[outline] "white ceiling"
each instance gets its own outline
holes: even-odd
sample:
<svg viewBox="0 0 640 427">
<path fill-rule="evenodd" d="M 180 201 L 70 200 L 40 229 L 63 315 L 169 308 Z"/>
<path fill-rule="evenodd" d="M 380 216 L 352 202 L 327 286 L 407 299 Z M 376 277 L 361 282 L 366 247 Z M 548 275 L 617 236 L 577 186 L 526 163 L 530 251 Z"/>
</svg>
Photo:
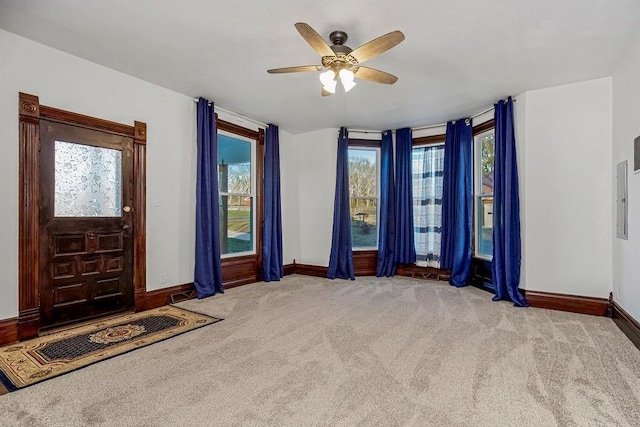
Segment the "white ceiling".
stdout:
<svg viewBox="0 0 640 427">
<path fill-rule="evenodd" d="M 203 96 L 228 110 L 268 123 L 274 123 L 292 133 L 345 125 L 353 129 L 392 129 L 435 124 L 481 112 L 501 98 L 530 90 L 611 75 L 623 54 L 637 35 L 640 22 L 640 0 L 384 0 L 335 1 L 271 0 L 222 1 L 200 0 L 20 0 L 0 0 L 0 28 L 193 97 Z M 388 86 L 360 80 L 350 93 L 321 98 L 317 73 L 269 75 L 267 69 L 287 66 L 320 64 L 319 57 L 294 29 L 295 22 L 306 22 L 326 39 L 331 31 L 341 29 L 350 35 L 346 44 L 353 48 L 397 28 L 405 33 L 405 42 L 365 64 L 399 76 L 398 83 Z"/>
</svg>

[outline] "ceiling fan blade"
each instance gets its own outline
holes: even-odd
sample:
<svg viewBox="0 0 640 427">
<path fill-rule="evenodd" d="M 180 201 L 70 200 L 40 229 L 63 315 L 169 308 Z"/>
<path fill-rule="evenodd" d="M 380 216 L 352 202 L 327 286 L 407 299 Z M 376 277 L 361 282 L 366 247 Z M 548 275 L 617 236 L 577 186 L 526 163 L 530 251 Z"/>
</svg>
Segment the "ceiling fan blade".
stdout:
<svg viewBox="0 0 640 427">
<path fill-rule="evenodd" d="M 328 91 L 323 88 L 322 87 L 321 94 L 323 97 L 332 95 L 332 93 Z"/>
<path fill-rule="evenodd" d="M 397 30 L 379 37 L 364 44 L 352 51 L 350 55 L 360 63 L 364 62 L 392 48 L 402 42 L 405 38 L 404 34 L 401 31 Z"/>
<path fill-rule="evenodd" d="M 355 73 L 355 77 L 366 80 L 378 83 L 387 84 L 391 84 L 395 83 L 398 79 L 397 77 L 391 74 L 375 69 L 363 66 L 359 66 Z"/>
<path fill-rule="evenodd" d="M 308 24 L 300 22 L 302 23 L 296 23 L 295 26 L 298 31 L 301 35 L 314 50 L 321 56 L 334 56 L 335 54 L 325 40 L 312 28 Z"/>
<path fill-rule="evenodd" d="M 311 65 L 307 66 L 301 66 L 287 67 L 267 70 L 267 72 L 272 74 L 285 73 L 306 72 L 310 72 L 321 71 L 324 67 L 317 65 Z"/>
</svg>

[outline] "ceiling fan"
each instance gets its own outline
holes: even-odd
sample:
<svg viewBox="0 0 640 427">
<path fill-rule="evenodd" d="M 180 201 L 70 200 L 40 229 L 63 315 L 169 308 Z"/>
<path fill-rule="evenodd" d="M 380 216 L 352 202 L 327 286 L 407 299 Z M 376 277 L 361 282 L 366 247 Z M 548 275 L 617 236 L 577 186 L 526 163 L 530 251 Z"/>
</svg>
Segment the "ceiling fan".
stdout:
<svg viewBox="0 0 640 427">
<path fill-rule="evenodd" d="M 335 93 L 338 80 L 340 80 L 346 93 L 355 86 L 354 77 L 382 84 L 393 84 L 399 79 L 395 76 L 382 71 L 360 65 L 364 62 L 394 47 L 406 38 L 401 31 L 396 30 L 379 37 L 364 44 L 354 50 L 344 44 L 348 37 L 345 31 L 334 31 L 329 35 L 332 45 L 330 46 L 315 30 L 305 23 L 296 23 L 295 27 L 308 44 L 322 57 L 322 65 L 313 65 L 289 67 L 266 70 L 272 74 L 319 71 L 326 69 L 320 76 L 320 80 L 323 84 L 322 95 L 327 96 Z"/>
</svg>

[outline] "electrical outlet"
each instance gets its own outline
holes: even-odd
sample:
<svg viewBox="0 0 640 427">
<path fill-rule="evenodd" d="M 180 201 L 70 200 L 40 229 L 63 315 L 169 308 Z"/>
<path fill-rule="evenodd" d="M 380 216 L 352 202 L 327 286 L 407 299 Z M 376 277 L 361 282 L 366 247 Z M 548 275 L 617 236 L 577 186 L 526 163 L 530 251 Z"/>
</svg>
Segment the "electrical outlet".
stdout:
<svg viewBox="0 0 640 427">
<path fill-rule="evenodd" d="M 160 276 L 160 284 L 166 284 L 167 280 L 167 276 L 166 273 L 161 273 Z"/>
</svg>

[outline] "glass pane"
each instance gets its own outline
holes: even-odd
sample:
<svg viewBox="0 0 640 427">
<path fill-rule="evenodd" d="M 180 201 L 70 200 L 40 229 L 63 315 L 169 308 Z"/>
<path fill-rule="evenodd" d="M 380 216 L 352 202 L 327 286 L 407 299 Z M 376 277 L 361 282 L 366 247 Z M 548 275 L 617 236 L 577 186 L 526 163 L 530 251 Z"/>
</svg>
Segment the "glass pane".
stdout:
<svg viewBox="0 0 640 427">
<path fill-rule="evenodd" d="M 414 239 L 416 254 L 416 266 L 440 268 L 440 261 L 442 214 L 442 202 L 444 155 L 444 145 L 432 145 L 427 147 L 420 147 L 412 149 L 412 176 L 414 235 Z"/>
<path fill-rule="evenodd" d="M 349 175 L 350 197 L 376 197 L 377 189 L 377 184 L 376 180 L 377 172 L 376 162 L 377 152 L 374 150 L 361 150 L 349 149 L 348 153 L 349 159 Z"/>
<path fill-rule="evenodd" d="M 493 194 L 494 183 L 493 185 L 494 177 L 494 149 L 495 143 L 494 138 L 494 134 L 490 134 L 481 138 L 480 144 L 481 144 L 480 156 L 482 185 L 481 192 L 483 194 Z"/>
<path fill-rule="evenodd" d="M 478 233 L 476 253 L 481 256 L 491 258 L 493 249 L 492 239 L 493 229 L 493 197 L 478 197 L 477 200 L 477 219 L 476 217 Z"/>
<path fill-rule="evenodd" d="M 221 253 L 224 254 L 253 251 L 253 198 L 241 196 L 220 196 L 220 221 Z"/>
<path fill-rule="evenodd" d="M 356 199 L 352 198 L 350 201 L 351 227 L 352 235 L 352 247 L 377 247 L 377 198 L 368 198 Z"/>
<path fill-rule="evenodd" d="M 220 134 L 218 136 L 218 162 L 219 184 L 220 193 L 251 194 L 251 143 L 246 141 Z"/>
<path fill-rule="evenodd" d="M 54 211 L 56 217 L 121 217 L 122 196 L 121 169 L 122 156 L 121 151 L 117 150 L 58 141 L 55 141 L 55 182 Z"/>
</svg>

